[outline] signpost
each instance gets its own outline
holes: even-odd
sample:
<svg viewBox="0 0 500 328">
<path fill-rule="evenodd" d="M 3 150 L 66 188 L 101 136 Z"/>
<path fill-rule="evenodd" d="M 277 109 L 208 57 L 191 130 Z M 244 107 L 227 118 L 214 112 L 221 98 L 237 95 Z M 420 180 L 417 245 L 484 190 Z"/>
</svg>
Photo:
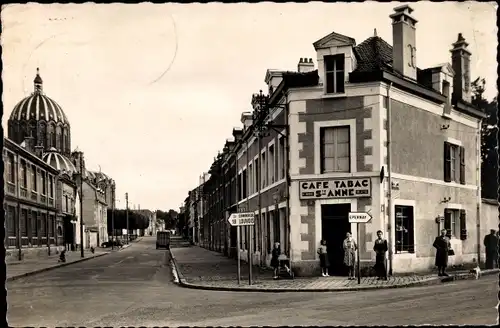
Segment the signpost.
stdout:
<svg viewBox="0 0 500 328">
<path fill-rule="evenodd" d="M 365 212 L 350 212 L 348 216 L 349 220 L 349 223 L 356 223 L 357 227 L 357 240 L 358 244 L 357 251 L 357 270 L 358 284 L 362 283 L 361 282 L 360 275 L 360 249 L 359 251 L 360 245 L 359 246 L 360 236 L 360 228 L 359 230 L 360 223 L 365 223 L 369 222 L 372 218 L 372 217 L 369 213 Z"/>
<path fill-rule="evenodd" d="M 252 212 L 246 212 L 244 213 L 232 213 L 228 219 L 231 226 L 236 226 L 237 230 L 237 259 L 238 271 L 237 275 L 238 279 L 238 284 L 240 284 L 241 280 L 240 252 L 239 250 L 240 244 L 240 226 L 253 226 L 255 223 L 255 214 Z M 252 283 L 252 271 L 251 256 L 249 256 L 249 285 L 253 284 Z M 251 253 L 251 243 L 252 237 L 249 232 L 249 247 L 248 252 Z"/>
</svg>

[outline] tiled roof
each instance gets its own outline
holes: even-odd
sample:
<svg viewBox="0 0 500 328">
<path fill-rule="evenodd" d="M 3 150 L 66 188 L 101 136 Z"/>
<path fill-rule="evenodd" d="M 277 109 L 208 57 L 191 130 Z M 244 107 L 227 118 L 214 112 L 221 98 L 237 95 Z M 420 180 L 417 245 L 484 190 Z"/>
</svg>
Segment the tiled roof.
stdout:
<svg viewBox="0 0 500 328">
<path fill-rule="evenodd" d="M 354 52 L 357 60 L 357 66 L 354 72 L 368 72 L 377 71 L 385 67 L 392 65 L 393 56 L 392 55 L 392 46 L 385 41 L 381 38 L 377 36 L 374 36 L 367 39 L 354 48 Z"/>
</svg>

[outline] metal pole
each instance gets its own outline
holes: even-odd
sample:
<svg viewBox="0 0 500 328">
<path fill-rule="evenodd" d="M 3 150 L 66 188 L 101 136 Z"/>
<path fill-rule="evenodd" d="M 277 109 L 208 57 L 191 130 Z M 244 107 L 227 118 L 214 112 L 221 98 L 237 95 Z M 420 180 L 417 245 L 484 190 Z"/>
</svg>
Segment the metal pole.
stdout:
<svg viewBox="0 0 500 328">
<path fill-rule="evenodd" d="M 21 226 L 20 222 L 21 218 L 20 211 L 20 205 L 19 201 L 20 197 L 20 185 L 19 180 L 20 182 L 19 173 L 19 158 L 15 157 L 16 174 L 17 186 L 16 191 L 17 189 L 17 199 L 18 199 L 16 208 L 17 210 L 16 217 L 17 215 L 17 222 L 16 227 L 17 233 L 18 253 L 18 260 L 21 261 L 22 259 L 22 255 L 21 244 L 22 240 L 21 235 Z"/>
<path fill-rule="evenodd" d="M 476 159 L 477 157 L 476 182 L 477 186 L 476 191 L 477 204 L 476 213 L 476 219 L 477 241 L 477 265 L 480 266 L 481 262 L 481 226 L 480 222 L 481 208 L 481 170 L 481 139 L 480 137 L 482 122 L 480 119 L 478 127 L 478 131 L 476 135 Z"/>
<path fill-rule="evenodd" d="M 239 247 L 240 243 L 240 226 L 236 226 L 237 232 L 237 274 L 238 286 L 241 282 L 241 272 L 240 255 L 240 251 Z"/>
<path fill-rule="evenodd" d="M 360 236 L 360 231 L 359 227 L 360 227 L 359 223 L 357 223 L 357 272 L 358 284 L 362 283 L 361 282 L 360 273 Z"/>
<path fill-rule="evenodd" d="M 284 161 L 284 177 L 286 180 L 286 186 L 285 191 L 286 199 L 285 216 L 287 238 L 288 242 L 285 248 L 287 254 L 289 258 L 290 269 L 291 271 L 292 265 L 291 238 L 290 215 L 290 210 L 289 212 L 290 204 L 289 189 L 290 185 L 289 170 L 288 162 L 289 146 L 289 133 L 288 114 L 289 110 L 287 97 L 286 95 L 285 108 L 285 132 L 286 138 L 284 143 L 285 147 L 284 155 L 282 160 Z"/>
<path fill-rule="evenodd" d="M 80 248 L 81 258 L 84 258 L 84 237 L 83 232 L 84 234 L 83 223 L 83 177 L 84 179 L 83 165 L 82 158 L 83 154 L 80 153 L 80 182 L 80 240 Z"/>
<path fill-rule="evenodd" d="M 127 232 L 126 236 L 127 244 L 129 244 L 129 219 L 128 202 L 128 193 L 125 194 L 126 200 L 126 224 Z"/>
<path fill-rule="evenodd" d="M 388 218 L 389 250 L 389 266 L 388 270 L 389 275 L 393 275 L 393 247 L 395 244 L 393 235 L 392 230 L 393 230 L 392 213 L 392 190 L 391 157 L 391 100 L 390 91 L 393 83 L 389 83 L 387 90 L 387 140 L 387 160 L 388 182 L 388 203 L 387 214 Z"/>
<path fill-rule="evenodd" d="M 252 230 L 253 226 L 247 226 L 248 235 L 249 241 L 248 245 L 249 245 L 248 257 L 249 273 L 249 277 L 248 275 L 249 281 L 249 285 L 252 285 L 252 255 L 251 251 L 252 247 Z"/>
<path fill-rule="evenodd" d="M 261 178 L 262 174 L 261 170 L 262 166 L 261 150 L 262 146 L 260 130 L 257 134 L 258 142 L 258 169 L 256 165 L 256 167 L 258 174 L 256 175 L 257 185 L 256 187 L 258 192 L 258 216 L 259 224 L 258 226 L 260 231 L 261 238 L 261 247 L 265 244 L 264 240 L 264 236 L 261 232 L 265 231 L 264 230 L 265 222 L 262 222 L 262 216 L 261 205 L 262 207 L 261 198 Z M 261 249 L 261 264 L 264 258 L 264 253 L 267 258 L 267 250 Z"/>
<path fill-rule="evenodd" d="M 249 281 L 249 285 L 252 285 L 252 250 L 253 252 L 252 243 L 252 236 L 251 231 L 253 228 L 253 226 L 246 226 L 246 232 L 247 230 L 246 236 L 248 239 L 248 244 L 247 242 L 248 248 L 247 253 L 248 257 L 249 275 L 248 277 Z M 249 155 L 248 136 L 245 141 L 246 145 L 246 167 L 247 165 L 246 174 L 246 182 L 247 180 L 246 186 L 245 194 L 246 192 L 246 201 L 245 203 L 246 211 L 250 211 L 249 203 L 249 199 L 251 179 L 249 172 Z"/>
<path fill-rule="evenodd" d="M 114 250 L 115 234 L 114 218 L 115 202 L 115 186 L 113 181 L 112 190 L 112 214 L 111 212 L 112 218 L 112 250 Z"/>
</svg>

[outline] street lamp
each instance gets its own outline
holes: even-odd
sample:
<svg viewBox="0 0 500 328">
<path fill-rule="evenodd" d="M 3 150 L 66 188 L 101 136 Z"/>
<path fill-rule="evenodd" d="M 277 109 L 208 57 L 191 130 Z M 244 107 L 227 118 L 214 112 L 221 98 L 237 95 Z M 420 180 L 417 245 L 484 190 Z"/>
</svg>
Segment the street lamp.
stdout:
<svg viewBox="0 0 500 328">
<path fill-rule="evenodd" d="M 114 216 L 115 206 L 115 183 L 116 182 L 112 181 L 112 214 L 112 250 L 114 250 L 115 236 Z"/>
</svg>

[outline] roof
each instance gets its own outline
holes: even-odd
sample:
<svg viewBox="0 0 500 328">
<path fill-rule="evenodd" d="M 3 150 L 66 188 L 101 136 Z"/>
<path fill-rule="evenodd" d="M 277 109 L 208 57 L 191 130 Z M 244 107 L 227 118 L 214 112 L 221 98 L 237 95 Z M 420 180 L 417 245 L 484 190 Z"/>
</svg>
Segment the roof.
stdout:
<svg viewBox="0 0 500 328">
<path fill-rule="evenodd" d="M 367 39 L 355 47 L 354 48 L 354 52 L 357 62 L 357 66 L 354 72 L 370 72 L 377 71 L 391 65 L 393 60 L 392 46 L 378 36 L 374 36 Z"/>
<path fill-rule="evenodd" d="M 71 160 L 60 153 L 54 148 L 51 148 L 48 152 L 44 153 L 42 157 L 45 162 L 58 170 L 58 171 L 63 172 L 70 174 L 74 173 L 77 171 L 75 166 Z"/>
<path fill-rule="evenodd" d="M 42 86 L 43 82 L 38 73 L 34 81 L 35 87 L 35 91 L 29 96 L 21 100 L 14 108 L 10 116 L 10 121 L 44 121 L 48 122 L 61 123 L 64 125 L 70 125 L 67 117 L 61 107 L 57 102 L 45 95 L 42 91 Z"/>
<path fill-rule="evenodd" d="M 490 199 L 482 198 L 482 203 L 488 204 L 490 205 L 499 206 L 499 204 L 498 200 L 492 199 Z"/>
</svg>

